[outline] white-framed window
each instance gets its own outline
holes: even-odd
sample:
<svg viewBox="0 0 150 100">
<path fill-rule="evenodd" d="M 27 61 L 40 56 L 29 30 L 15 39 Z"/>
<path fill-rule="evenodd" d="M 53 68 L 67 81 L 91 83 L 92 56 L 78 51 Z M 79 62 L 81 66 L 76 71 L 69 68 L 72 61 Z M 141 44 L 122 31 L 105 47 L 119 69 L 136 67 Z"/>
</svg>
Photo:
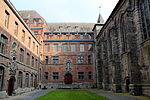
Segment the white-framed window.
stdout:
<svg viewBox="0 0 150 100">
<path fill-rule="evenodd" d="M 85 50 L 84 46 L 86 46 L 84 44 L 80 44 L 80 52 L 84 52 Z"/>
</svg>

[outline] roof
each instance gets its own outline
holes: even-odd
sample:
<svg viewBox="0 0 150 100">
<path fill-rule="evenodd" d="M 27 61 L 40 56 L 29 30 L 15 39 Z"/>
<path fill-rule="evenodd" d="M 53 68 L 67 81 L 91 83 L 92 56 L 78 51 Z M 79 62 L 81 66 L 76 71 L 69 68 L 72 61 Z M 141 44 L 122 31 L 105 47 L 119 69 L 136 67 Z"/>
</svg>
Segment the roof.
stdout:
<svg viewBox="0 0 150 100">
<path fill-rule="evenodd" d="M 48 23 L 47 26 L 47 30 L 45 31 L 50 32 L 92 32 L 93 26 L 94 28 L 95 23 Z"/>
<path fill-rule="evenodd" d="M 46 22 L 44 18 L 37 12 L 34 10 L 22 10 L 18 11 L 20 15 L 23 19 L 29 19 L 30 22 L 34 21 L 33 20 L 33 18 L 41 18 L 43 22 L 45 21 Z"/>
</svg>

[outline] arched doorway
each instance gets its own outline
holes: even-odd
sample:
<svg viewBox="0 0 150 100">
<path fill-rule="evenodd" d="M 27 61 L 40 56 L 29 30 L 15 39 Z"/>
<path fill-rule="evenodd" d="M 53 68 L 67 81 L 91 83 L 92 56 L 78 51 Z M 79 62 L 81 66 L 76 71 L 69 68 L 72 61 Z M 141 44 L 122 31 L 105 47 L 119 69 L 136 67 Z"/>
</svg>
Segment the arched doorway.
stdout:
<svg viewBox="0 0 150 100">
<path fill-rule="evenodd" d="M 72 84 L 72 74 L 71 73 L 66 73 L 65 76 L 64 80 L 65 78 L 64 82 L 65 80 L 65 84 Z"/>
<path fill-rule="evenodd" d="M 8 81 L 8 95 L 11 96 L 12 96 L 12 94 L 14 90 L 15 77 L 13 76 L 12 75 Z"/>
</svg>

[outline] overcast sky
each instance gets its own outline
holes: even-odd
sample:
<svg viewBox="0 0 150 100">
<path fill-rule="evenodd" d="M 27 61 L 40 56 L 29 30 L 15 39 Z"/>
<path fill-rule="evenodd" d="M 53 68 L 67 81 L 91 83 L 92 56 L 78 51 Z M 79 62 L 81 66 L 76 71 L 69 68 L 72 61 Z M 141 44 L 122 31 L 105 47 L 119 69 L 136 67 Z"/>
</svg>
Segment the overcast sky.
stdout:
<svg viewBox="0 0 150 100">
<path fill-rule="evenodd" d="M 48 22 L 85 22 L 96 23 L 98 18 L 99 13 L 100 11 L 105 21 L 106 21 L 110 14 L 114 8 L 118 1 L 119 0 L 10 0 L 13 4 L 17 10 L 35 10 Z M 101 6 L 101 9 L 98 8 Z"/>
</svg>

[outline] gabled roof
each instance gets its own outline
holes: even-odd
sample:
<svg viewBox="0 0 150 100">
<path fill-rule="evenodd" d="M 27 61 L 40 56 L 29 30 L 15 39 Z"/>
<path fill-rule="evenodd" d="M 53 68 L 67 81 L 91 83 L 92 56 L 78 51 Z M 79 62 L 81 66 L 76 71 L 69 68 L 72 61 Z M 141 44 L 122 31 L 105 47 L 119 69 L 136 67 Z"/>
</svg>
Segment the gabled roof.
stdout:
<svg viewBox="0 0 150 100">
<path fill-rule="evenodd" d="M 94 28 L 95 23 L 48 23 L 47 26 L 47 30 L 45 31 L 50 32 L 92 32 L 93 26 Z"/>
<path fill-rule="evenodd" d="M 33 21 L 33 18 L 41 18 L 43 22 L 46 22 L 44 18 L 37 12 L 34 10 L 22 10 L 18 11 L 20 15 L 23 19 L 29 19 L 30 22 Z"/>
</svg>

